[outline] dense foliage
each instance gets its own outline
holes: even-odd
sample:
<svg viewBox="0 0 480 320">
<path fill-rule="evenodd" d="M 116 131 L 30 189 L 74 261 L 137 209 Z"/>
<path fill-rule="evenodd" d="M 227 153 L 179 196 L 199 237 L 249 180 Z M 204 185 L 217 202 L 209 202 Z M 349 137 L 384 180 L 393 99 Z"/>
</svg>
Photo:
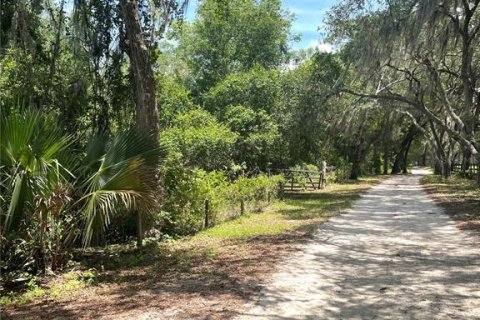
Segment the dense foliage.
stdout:
<svg viewBox="0 0 480 320">
<path fill-rule="evenodd" d="M 311 50 L 296 52 L 288 45 L 294 38 L 289 30 L 293 16 L 281 7 L 281 0 L 201 0 L 193 21 L 182 21 L 185 1 L 110 0 L 80 1 L 56 0 L 1 1 L 0 46 L 0 178 L 1 266 L 2 282 L 11 284 L 35 273 L 53 271 L 65 265 L 73 249 L 136 240 L 141 247 L 145 235 L 160 238 L 182 236 L 257 209 L 275 197 L 281 177 L 270 175 L 277 169 L 292 168 L 318 170 L 323 161 L 337 169 L 330 176 L 333 180 L 354 179 L 365 173 L 406 173 L 409 162 L 430 163 L 447 177 L 453 162 L 461 162 L 465 174 L 473 160 L 479 162 L 480 72 L 478 39 L 480 31 L 479 1 L 385 1 L 341 0 L 328 15 L 329 39 L 337 47 L 333 53 Z"/>
</svg>

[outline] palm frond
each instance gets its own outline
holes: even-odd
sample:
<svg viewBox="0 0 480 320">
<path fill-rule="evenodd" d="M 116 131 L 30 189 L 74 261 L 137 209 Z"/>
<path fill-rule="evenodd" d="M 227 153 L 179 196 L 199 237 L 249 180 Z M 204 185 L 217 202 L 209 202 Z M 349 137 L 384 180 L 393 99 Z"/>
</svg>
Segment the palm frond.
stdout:
<svg viewBox="0 0 480 320">
<path fill-rule="evenodd" d="M 86 148 L 92 153 L 87 153 L 89 159 L 83 163 L 97 163 L 97 170 L 93 172 L 79 184 L 86 194 L 78 201 L 84 204 L 82 208 L 85 222 L 83 245 L 88 246 L 93 239 L 99 239 L 109 225 L 112 216 L 122 211 L 139 211 L 143 214 L 148 214 L 153 211 L 157 203 L 156 187 L 157 183 L 156 172 L 160 162 L 160 152 L 158 147 L 152 142 L 132 130 L 119 133 L 114 137 L 110 145 L 106 146 L 104 153 L 100 152 L 104 142 L 91 141 L 94 146 Z M 96 154 L 96 159 L 91 155 Z"/>
<path fill-rule="evenodd" d="M 6 188 L 7 192 L 6 198 L 9 204 L 4 223 L 5 231 L 17 227 L 27 211 L 31 213 L 35 211 L 33 199 L 40 196 L 48 196 L 59 182 L 72 176 L 71 172 L 65 168 L 58 160 L 60 154 L 68 148 L 72 140 L 70 136 L 64 135 L 53 118 L 42 115 L 37 111 L 29 111 L 19 114 L 12 114 L 2 119 L 0 123 L 0 162 L 3 166 L 2 179 L 11 188 Z"/>
</svg>

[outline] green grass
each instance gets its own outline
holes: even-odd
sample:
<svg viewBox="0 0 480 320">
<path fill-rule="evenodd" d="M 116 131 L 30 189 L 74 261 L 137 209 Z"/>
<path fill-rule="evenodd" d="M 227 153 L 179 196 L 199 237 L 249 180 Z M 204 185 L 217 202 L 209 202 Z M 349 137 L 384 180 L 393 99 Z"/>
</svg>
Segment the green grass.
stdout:
<svg viewBox="0 0 480 320">
<path fill-rule="evenodd" d="M 278 215 L 278 212 L 272 212 L 271 209 L 266 209 L 269 211 L 258 214 L 248 214 L 235 220 L 227 222 L 204 231 L 193 238 L 211 237 L 227 239 L 234 238 L 250 237 L 254 236 L 280 233 L 286 230 L 292 229 L 296 225 L 294 221 L 289 221 Z"/>
<path fill-rule="evenodd" d="M 95 273 L 90 270 L 84 270 L 86 271 L 67 272 L 58 277 L 53 278 L 49 281 L 47 286 L 41 286 L 37 283 L 37 279 L 33 278 L 29 283 L 25 291 L 19 294 L 11 293 L 5 295 L 0 298 L 0 305 L 6 306 L 12 304 L 19 305 L 23 305 L 38 299 L 45 298 L 54 299 L 56 300 L 64 297 L 71 293 L 89 286 L 93 284 L 96 276 Z"/>
<path fill-rule="evenodd" d="M 441 194 L 448 196 L 457 196 L 463 198 L 472 198 L 470 199 L 480 198 L 480 188 L 478 184 L 475 180 L 463 178 L 458 176 L 459 175 L 454 175 L 446 179 L 438 175 L 428 175 L 423 178 L 424 183 L 428 184 L 429 186 L 433 187 Z"/>
<path fill-rule="evenodd" d="M 227 222 L 201 232 L 188 241 L 202 241 L 206 238 L 229 239 L 247 238 L 265 235 L 273 235 L 295 230 L 304 227 L 304 226 L 322 222 L 348 208 L 353 200 L 357 199 L 361 193 L 372 185 L 380 181 L 379 177 L 362 178 L 355 182 L 350 182 L 342 184 L 332 184 L 325 189 L 320 191 L 289 195 L 282 201 L 278 201 L 269 206 L 261 213 L 249 213 L 244 216 L 232 221 Z"/>
</svg>

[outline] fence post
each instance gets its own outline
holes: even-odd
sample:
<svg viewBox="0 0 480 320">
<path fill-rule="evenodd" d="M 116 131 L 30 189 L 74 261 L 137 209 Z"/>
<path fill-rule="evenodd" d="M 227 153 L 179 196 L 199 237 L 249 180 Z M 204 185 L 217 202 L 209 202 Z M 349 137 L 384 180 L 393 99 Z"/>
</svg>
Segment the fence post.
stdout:
<svg viewBox="0 0 480 320">
<path fill-rule="evenodd" d="M 243 198 L 242 197 L 240 204 L 241 208 L 240 206 L 240 215 L 244 215 L 245 211 L 245 203 Z"/>
<path fill-rule="evenodd" d="M 205 205 L 205 228 L 208 228 L 209 226 L 209 216 L 210 206 L 209 199 L 206 199 L 204 203 Z"/>
<path fill-rule="evenodd" d="M 279 184 L 279 199 L 282 200 L 283 200 L 284 187 L 283 182 L 280 181 Z"/>
</svg>

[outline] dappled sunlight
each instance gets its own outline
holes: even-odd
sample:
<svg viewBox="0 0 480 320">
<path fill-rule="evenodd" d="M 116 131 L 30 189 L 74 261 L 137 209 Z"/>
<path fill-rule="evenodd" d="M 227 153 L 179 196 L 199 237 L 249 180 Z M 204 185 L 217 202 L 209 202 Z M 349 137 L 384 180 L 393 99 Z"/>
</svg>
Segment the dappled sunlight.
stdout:
<svg viewBox="0 0 480 320">
<path fill-rule="evenodd" d="M 262 287 L 260 279 L 263 275 L 271 273 L 274 266 L 279 264 L 283 254 L 298 251 L 299 245 L 312 241 L 312 237 L 319 224 L 329 217 L 337 215 L 370 186 L 369 182 L 333 185 L 326 189 L 318 192 L 288 198 L 283 201 L 274 203 L 262 213 L 248 213 L 238 219 L 229 221 L 205 230 L 191 237 L 175 241 L 161 243 L 153 242 L 141 250 L 125 246 L 114 247 L 96 252 L 92 252 L 88 259 L 82 263 L 87 267 L 97 268 L 101 265 L 102 271 L 96 275 L 94 285 L 69 296 L 77 301 L 74 305 L 70 299 L 59 301 L 46 314 L 62 312 L 72 317 L 78 317 L 80 310 L 89 309 L 88 314 L 92 315 L 100 309 L 108 308 L 108 315 L 116 315 L 117 310 L 123 310 L 118 315 L 120 319 L 128 319 L 135 312 L 146 312 L 153 318 L 184 316 L 186 311 L 176 307 L 169 307 L 170 302 L 182 299 L 199 308 L 209 308 L 205 312 L 222 318 L 232 316 L 238 313 L 240 309 L 232 306 L 236 303 L 242 303 L 257 295 Z M 19 315 L 29 315 L 30 305 L 17 310 Z M 88 298 L 80 299 L 80 295 L 101 297 L 94 301 Z"/>
<path fill-rule="evenodd" d="M 452 219 L 456 221 L 458 226 L 463 230 L 467 230 L 480 233 L 480 190 L 478 187 L 478 182 L 455 175 L 448 179 L 444 179 L 438 176 L 427 176 L 422 180 L 426 189 L 436 201 L 440 202 Z"/>
<path fill-rule="evenodd" d="M 477 287 L 480 280 L 480 256 L 477 244 L 466 234 L 460 233 L 451 220 L 428 197 L 419 185 L 419 178 L 414 176 L 393 178 L 377 186 L 360 198 L 346 214 L 334 218 L 320 227 L 314 239 L 299 252 L 285 259 L 285 263 L 266 286 L 260 301 L 239 319 L 382 319 L 471 318 L 472 313 L 480 317 L 480 292 Z"/>
</svg>

